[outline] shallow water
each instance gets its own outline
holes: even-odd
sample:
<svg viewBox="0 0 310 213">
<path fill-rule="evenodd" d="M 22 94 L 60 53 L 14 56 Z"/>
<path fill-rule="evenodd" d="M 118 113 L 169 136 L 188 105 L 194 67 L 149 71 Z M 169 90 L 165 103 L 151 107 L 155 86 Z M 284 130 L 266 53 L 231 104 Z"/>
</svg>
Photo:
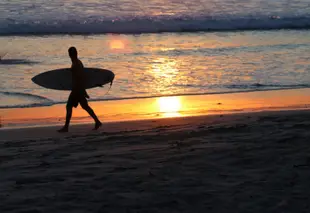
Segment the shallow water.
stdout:
<svg viewBox="0 0 310 213">
<path fill-rule="evenodd" d="M 310 31 L 293 31 L 283 30 L 279 31 L 216 32 L 212 33 L 177 33 L 126 35 L 113 35 L 115 34 L 84 36 L 33 36 L 29 37 L 19 36 L 0 37 L 0 44 L 6 53 L 0 64 L 0 89 L 1 107 L 47 105 L 67 101 L 68 91 L 59 91 L 42 88 L 31 81 L 32 77 L 44 71 L 70 66 L 70 60 L 67 54 L 67 49 L 72 45 L 76 46 L 79 52 L 79 56 L 86 67 L 98 67 L 112 70 L 117 74 L 111 90 L 105 95 L 109 86 L 88 90 L 92 100 L 116 99 L 129 98 L 187 94 L 204 94 L 256 90 L 309 87 L 310 83 L 310 58 L 309 54 L 310 40 Z"/>
<path fill-rule="evenodd" d="M 56 104 L 66 101 L 68 93 L 45 89 L 31 82 L 32 77 L 44 71 L 71 66 L 66 50 L 71 46 L 77 46 L 79 55 L 85 66 L 109 69 L 115 72 L 116 78 L 111 91 L 105 95 L 109 88 L 98 88 L 90 90 L 91 100 L 116 99 L 187 94 L 202 94 L 257 90 L 310 87 L 309 57 L 310 35 L 308 30 L 310 26 L 310 6 L 308 0 L 292 1 L 280 0 L 276 1 L 258 0 L 253 1 L 227 0 L 162 1 L 152 0 L 147 2 L 140 0 L 133 1 L 121 0 L 114 1 L 98 0 L 83 1 L 79 0 L 42 0 L 36 1 L 22 0 L 16 1 L 2 0 L 0 4 L 0 57 L 0 108 L 25 107 Z"/>
</svg>

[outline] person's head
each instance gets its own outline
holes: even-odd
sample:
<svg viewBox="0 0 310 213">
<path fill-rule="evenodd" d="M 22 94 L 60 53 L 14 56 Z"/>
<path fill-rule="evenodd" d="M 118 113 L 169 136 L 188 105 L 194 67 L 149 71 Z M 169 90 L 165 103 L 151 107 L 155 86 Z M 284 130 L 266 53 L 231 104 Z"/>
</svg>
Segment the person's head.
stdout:
<svg viewBox="0 0 310 213">
<path fill-rule="evenodd" d="M 76 48 L 74 47 L 70 47 L 68 50 L 69 55 L 71 59 L 76 59 L 78 54 Z"/>
</svg>

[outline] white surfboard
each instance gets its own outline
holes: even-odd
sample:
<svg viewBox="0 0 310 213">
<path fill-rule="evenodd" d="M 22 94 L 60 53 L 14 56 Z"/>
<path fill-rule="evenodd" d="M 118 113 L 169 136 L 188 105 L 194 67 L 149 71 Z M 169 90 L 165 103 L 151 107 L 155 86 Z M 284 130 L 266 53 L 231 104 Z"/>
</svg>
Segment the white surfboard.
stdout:
<svg viewBox="0 0 310 213">
<path fill-rule="evenodd" d="M 32 81 L 37 84 L 43 87 L 56 90 L 71 90 L 72 88 L 72 75 L 70 69 L 71 68 L 60 68 L 62 69 L 57 69 L 49 71 L 44 72 L 37 75 L 32 78 Z M 104 69 L 96 68 L 84 68 L 85 74 L 85 89 L 88 89 L 96 87 L 101 87 L 106 84 L 110 83 L 110 85 L 112 85 L 115 75 L 112 71 Z"/>
</svg>

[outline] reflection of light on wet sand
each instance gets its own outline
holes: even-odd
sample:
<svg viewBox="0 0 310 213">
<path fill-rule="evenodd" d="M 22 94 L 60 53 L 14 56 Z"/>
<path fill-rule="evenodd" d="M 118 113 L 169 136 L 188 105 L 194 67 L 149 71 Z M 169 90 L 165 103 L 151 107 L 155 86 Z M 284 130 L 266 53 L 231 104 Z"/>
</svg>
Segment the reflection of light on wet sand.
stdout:
<svg viewBox="0 0 310 213">
<path fill-rule="evenodd" d="M 165 117 L 177 117 L 182 115 L 178 112 L 180 111 L 182 107 L 180 97 L 160 97 L 159 99 L 158 97 L 159 112 Z"/>
<path fill-rule="evenodd" d="M 182 114 L 178 112 L 174 112 L 176 113 L 164 113 L 163 112 L 162 117 L 168 118 L 173 117 L 178 117 L 182 116 Z"/>
<path fill-rule="evenodd" d="M 283 110 L 294 109 L 304 109 L 309 106 L 310 94 L 310 88 L 302 89 L 270 91 L 227 94 L 186 96 L 153 98 L 103 101 L 89 102 L 92 108 L 103 122 L 132 120 L 160 118 L 167 117 L 182 117 L 198 115 L 206 115 L 230 113 Z M 12 127 L 20 125 L 45 125 L 49 124 L 54 125 L 63 125 L 65 117 L 65 104 L 57 104 L 52 106 L 31 108 L 0 109 L 0 116 L 3 127 Z M 73 110 L 72 124 L 77 123 L 86 122 L 93 123 L 93 119 L 88 114 L 88 113 L 79 106 Z"/>
<path fill-rule="evenodd" d="M 169 91 L 167 91 L 168 86 L 180 80 L 178 74 L 179 73 L 178 66 L 178 61 L 174 59 L 166 58 L 156 58 L 158 59 L 154 60 L 152 65 L 150 71 L 155 78 L 157 83 L 153 85 L 156 89 L 156 90 L 169 94 Z M 180 111 L 182 107 L 181 102 L 181 98 L 179 97 L 161 97 L 157 99 L 159 108 L 159 111 L 163 117 L 178 117 L 182 115 L 178 112 Z"/>
</svg>

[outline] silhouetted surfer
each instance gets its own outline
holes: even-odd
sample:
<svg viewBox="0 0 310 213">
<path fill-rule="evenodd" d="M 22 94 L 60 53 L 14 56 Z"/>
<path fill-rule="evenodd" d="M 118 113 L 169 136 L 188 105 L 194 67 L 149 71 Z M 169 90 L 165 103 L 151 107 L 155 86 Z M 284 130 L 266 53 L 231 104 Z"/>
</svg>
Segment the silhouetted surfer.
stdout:
<svg viewBox="0 0 310 213">
<path fill-rule="evenodd" d="M 57 131 L 62 132 L 68 132 L 68 130 L 70 122 L 72 115 L 72 111 L 73 107 L 77 107 L 80 102 L 81 107 L 88 112 L 90 116 L 94 119 L 95 123 L 94 131 L 95 130 L 97 130 L 102 124 L 95 114 L 91 107 L 88 104 L 88 102 L 86 98 L 89 98 L 84 86 L 85 77 L 83 76 L 84 74 L 84 67 L 82 63 L 78 58 L 78 56 L 77 51 L 75 47 L 69 47 L 68 52 L 72 62 L 71 70 L 72 74 L 72 89 L 67 102 L 66 109 L 66 121 L 64 127 Z"/>
</svg>

